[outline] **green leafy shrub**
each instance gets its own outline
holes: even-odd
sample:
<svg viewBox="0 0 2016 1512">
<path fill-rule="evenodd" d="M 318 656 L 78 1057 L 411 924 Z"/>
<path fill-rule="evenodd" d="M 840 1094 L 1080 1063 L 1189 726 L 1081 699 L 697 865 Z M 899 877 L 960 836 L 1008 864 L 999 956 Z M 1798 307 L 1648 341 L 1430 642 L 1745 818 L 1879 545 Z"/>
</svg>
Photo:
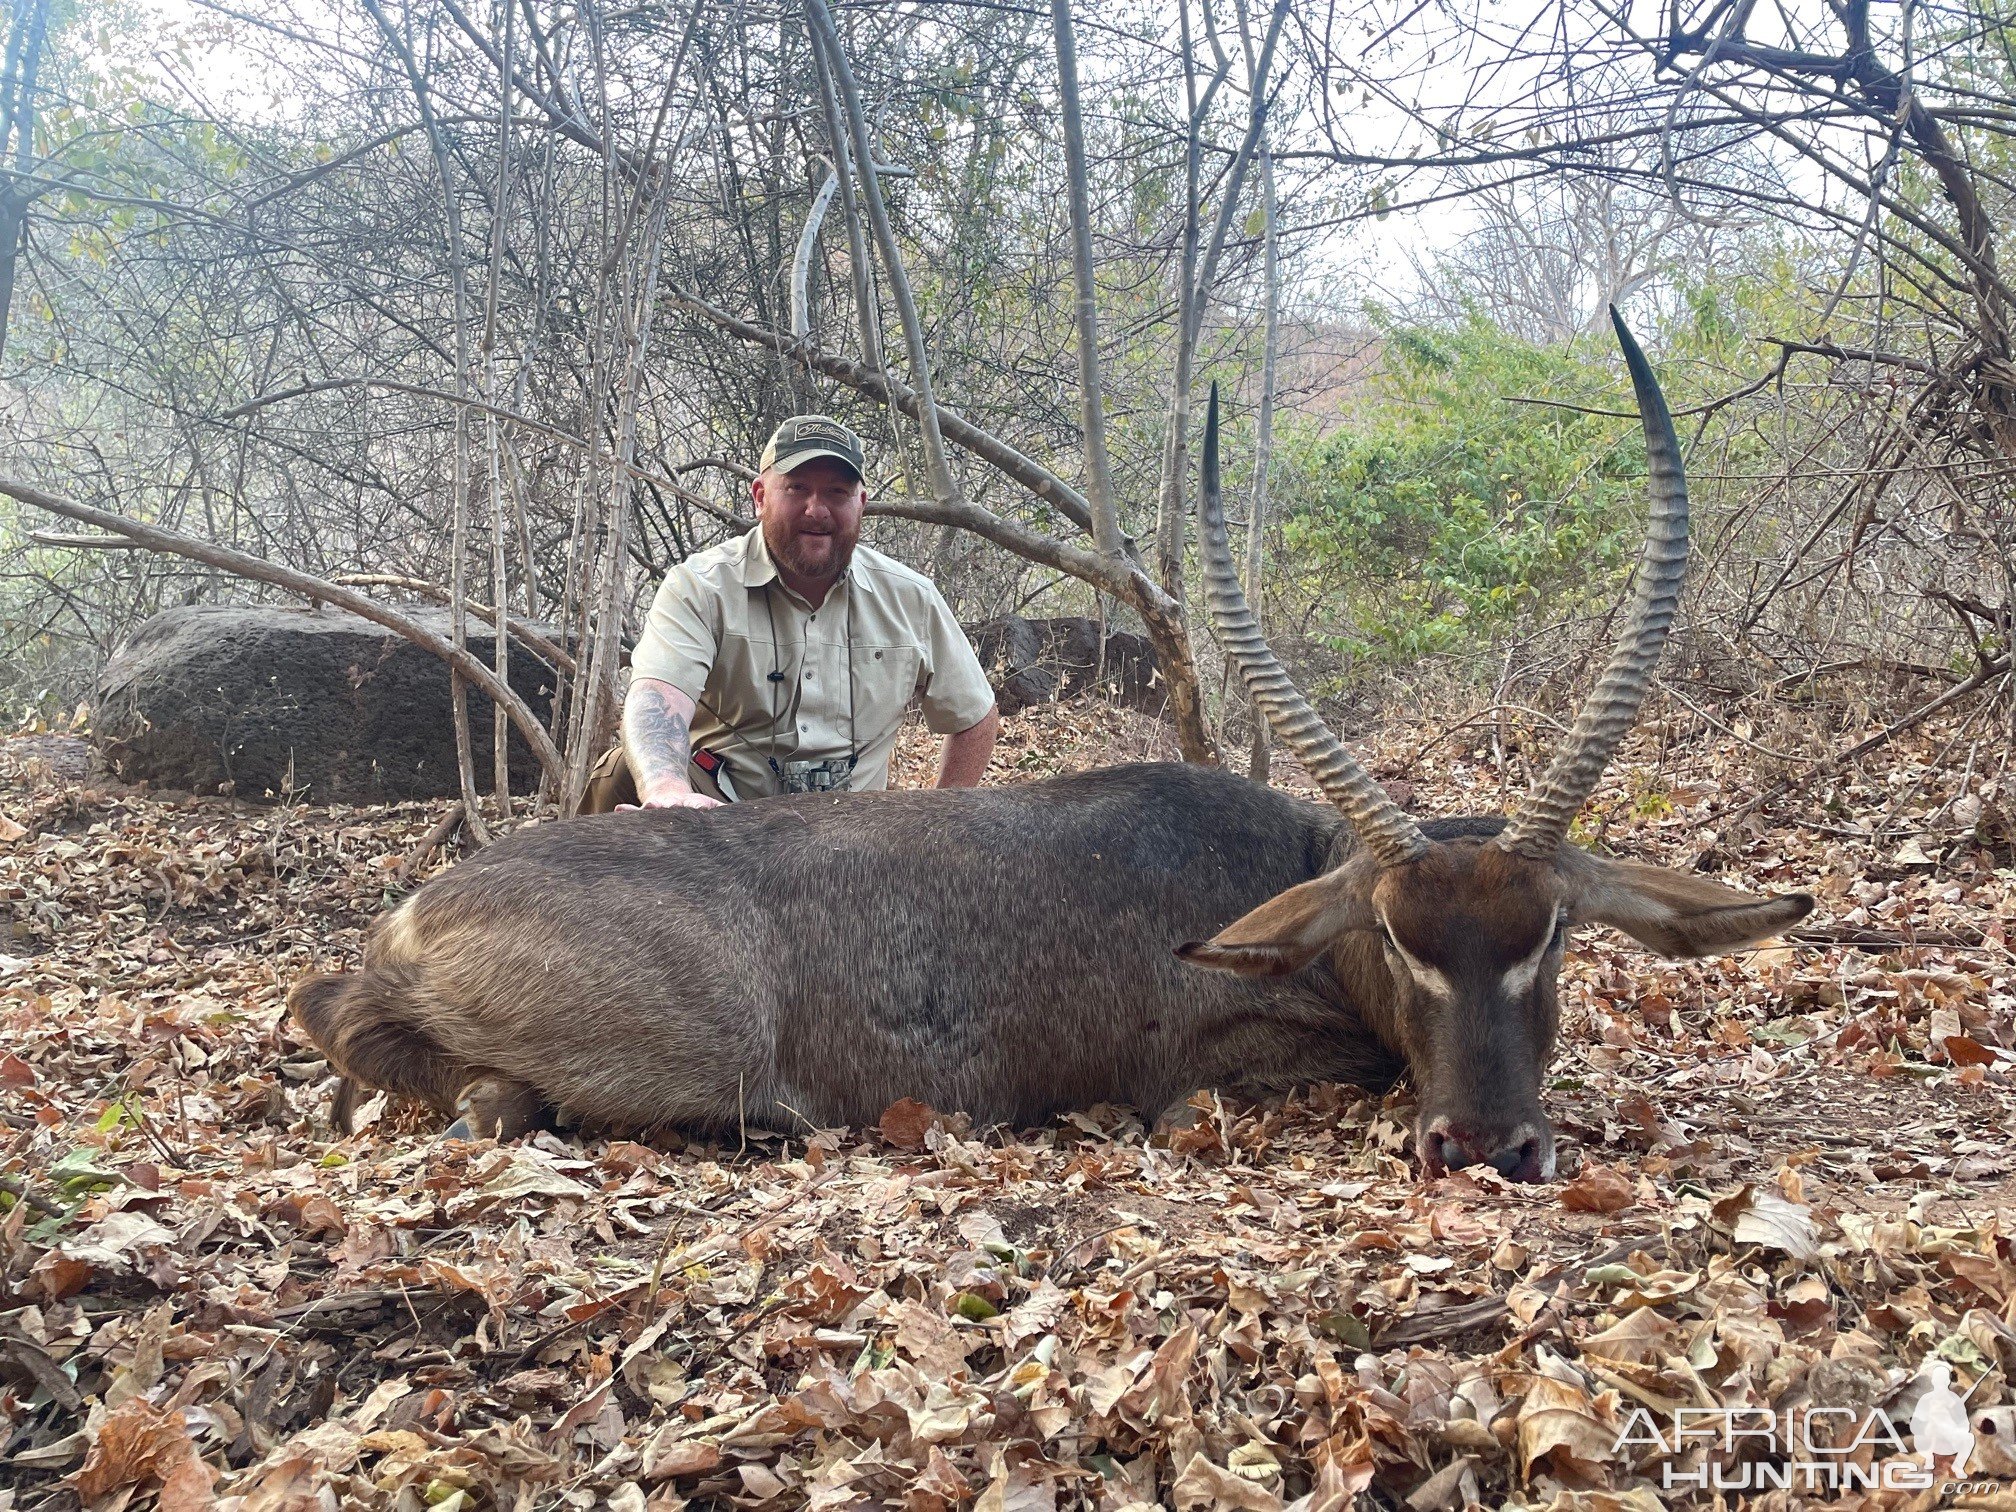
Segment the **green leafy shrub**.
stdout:
<svg viewBox="0 0 2016 1512">
<path fill-rule="evenodd" d="M 1288 554 L 1342 588 L 1344 601 L 1329 643 L 1351 656 L 1401 663 L 1474 643 L 1540 612 L 1551 618 L 1613 595 L 1641 537 L 1644 448 L 1638 427 L 1627 419 L 1510 401 L 1535 398 L 1597 411 L 1630 408 L 1615 350 L 1589 340 L 1568 351 L 1535 347 L 1474 316 L 1454 330 L 1396 326 L 1384 330 L 1381 363 L 1344 429 L 1322 435 L 1310 428 L 1283 436 L 1282 527 Z"/>
</svg>

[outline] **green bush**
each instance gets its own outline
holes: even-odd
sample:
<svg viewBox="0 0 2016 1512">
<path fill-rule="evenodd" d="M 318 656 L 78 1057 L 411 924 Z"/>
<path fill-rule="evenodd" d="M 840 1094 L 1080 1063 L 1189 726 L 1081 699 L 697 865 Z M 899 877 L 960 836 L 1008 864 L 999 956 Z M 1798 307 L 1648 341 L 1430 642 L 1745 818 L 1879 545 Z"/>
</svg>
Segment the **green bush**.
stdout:
<svg viewBox="0 0 2016 1512">
<path fill-rule="evenodd" d="M 1282 438 L 1282 524 L 1287 556 L 1344 590 L 1332 648 L 1356 657 L 1401 663 L 1477 643 L 1540 612 L 1549 619 L 1613 596 L 1640 540 L 1644 449 L 1638 426 L 1624 419 L 1509 401 L 1534 398 L 1604 411 L 1631 407 L 1615 348 L 1588 340 L 1567 351 L 1534 347 L 1475 315 L 1453 331 L 1394 325 L 1384 330 L 1380 365 L 1341 431 L 1292 430 Z"/>
</svg>

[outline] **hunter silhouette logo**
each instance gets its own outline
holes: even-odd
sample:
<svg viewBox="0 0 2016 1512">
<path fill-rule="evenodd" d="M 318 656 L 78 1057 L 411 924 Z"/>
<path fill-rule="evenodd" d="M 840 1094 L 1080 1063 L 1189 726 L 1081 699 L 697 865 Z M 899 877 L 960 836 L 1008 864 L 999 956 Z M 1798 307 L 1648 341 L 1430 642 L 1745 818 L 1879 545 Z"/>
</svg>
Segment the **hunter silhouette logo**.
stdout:
<svg viewBox="0 0 2016 1512">
<path fill-rule="evenodd" d="M 1953 1455 L 1952 1474 L 1964 1474 L 1974 1449 L 1975 1439 L 1965 1398 L 1951 1390 L 1951 1368 L 1943 1361 L 1933 1360 L 1926 1367 L 1922 1375 L 1932 1383 L 1914 1406 L 1909 1420 L 1914 1450 L 1928 1457 L 1928 1463 L 1940 1456 Z"/>
</svg>

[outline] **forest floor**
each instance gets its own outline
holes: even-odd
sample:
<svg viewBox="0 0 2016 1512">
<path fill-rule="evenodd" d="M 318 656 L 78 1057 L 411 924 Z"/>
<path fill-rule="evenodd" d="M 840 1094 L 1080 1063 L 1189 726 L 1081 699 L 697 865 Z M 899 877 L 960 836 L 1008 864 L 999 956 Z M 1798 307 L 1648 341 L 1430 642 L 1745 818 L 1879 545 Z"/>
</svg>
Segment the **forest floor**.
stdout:
<svg viewBox="0 0 2016 1512">
<path fill-rule="evenodd" d="M 1410 1096 L 1321 1087 L 1269 1109 L 1206 1101 L 1197 1126 L 1158 1146 L 1128 1109 L 1098 1109 L 1029 1131 L 986 1130 L 902 1104 L 873 1129 L 685 1149 L 537 1136 L 509 1145 L 444 1140 L 432 1115 L 375 1102 L 352 1138 L 331 1131 L 328 1067 L 283 1017 L 286 987 L 308 969 L 356 963 L 363 930 L 446 805 L 274 806 L 128 790 L 94 773 L 77 743 L 40 735 L 0 744 L 0 1504 L 0 1508 L 614 1507 L 1197 1508 L 1546 1506 L 1606 1509 L 1708 1504 L 1692 1477 L 1792 1486 L 1746 1506 L 1831 1501 L 1830 1476 L 1866 1505 L 2014 1507 L 2016 968 L 2016 794 L 2007 775 L 1952 759 L 1952 730 L 1916 730 L 1847 768 L 1829 758 L 1865 731 L 1802 737 L 1665 720 L 1636 735 L 1591 809 L 1614 850 L 1820 901 L 1800 937 L 1719 961 L 1662 963 L 1603 930 L 1578 937 L 1563 974 L 1564 1035 L 1544 1096 L 1562 1139 L 1562 1180 L 1528 1188 L 1462 1173 L 1424 1184 L 1409 1159 Z M 1525 771 L 1519 738 L 1479 722 L 1453 732 L 1403 727 L 1362 747 L 1423 815 L 1497 807 Z M 1011 719 L 995 781 L 1158 753 L 1159 726 L 1085 705 Z M 1969 1401 L 1944 1431 L 1975 1434 L 1963 1486 L 1918 1489 L 1904 1448 L 1937 1438 L 1941 1367 Z M 1817 1446 L 1787 1459 L 1786 1412 Z M 1691 1436 L 1672 1442 L 1678 1409 L 1697 1409 Z M 1714 1408 L 1745 1411 L 1730 1443 Z"/>
</svg>

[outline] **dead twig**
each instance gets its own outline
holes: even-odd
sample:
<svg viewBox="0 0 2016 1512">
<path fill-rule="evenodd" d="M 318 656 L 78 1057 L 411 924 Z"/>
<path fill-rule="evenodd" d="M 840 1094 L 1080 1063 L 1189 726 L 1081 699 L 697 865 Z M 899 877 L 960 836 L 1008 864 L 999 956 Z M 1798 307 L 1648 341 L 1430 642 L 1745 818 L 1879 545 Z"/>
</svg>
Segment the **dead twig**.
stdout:
<svg viewBox="0 0 2016 1512">
<path fill-rule="evenodd" d="M 26 1204 L 31 1208 L 47 1216 L 60 1217 L 65 1216 L 65 1210 L 53 1202 L 29 1190 L 19 1178 L 0 1174 L 0 1191 Z"/>
<path fill-rule="evenodd" d="M 276 1320 L 301 1321 L 325 1314 L 374 1310 L 401 1301 L 406 1295 L 405 1288 L 375 1288 L 339 1294 L 273 1310 L 271 1316 Z"/>
<path fill-rule="evenodd" d="M 1799 781 L 1805 785 L 1844 768 L 1852 762 L 1916 727 L 1943 709 L 2010 673 L 2011 665 L 2008 657 L 1993 661 L 1984 661 L 1970 677 L 1821 765 L 1799 775 Z M 1716 816 L 1716 823 L 1724 826 L 1744 819 L 1765 805 L 1785 795 L 1791 786 L 1790 780 L 1782 780 L 1764 789 L 1749 801 L 1726 813 Z"/>
<path fill-rule="evenodd" d="M 418 849 L 401 864 L 395 873 L 395 880 L 402 885 L 409 882 L 427 863 L 438 849 L 445 844 L 462 824 L 466 815 L 465 805 L 459 800 L 454 802 L 423 838 Z"/>
<path fill-rule="evenodd" d="M 1911 948 L 1934 948 L 1950 950 L 1977 950 L 1992 947 L 1993 943 L 1982 933 L 1945 930 L 1932 930 L 1907 933 L 1815 927 L 1791 931 L 1783 938 L 1789 943 L 1808 946 L 1884 951 Z"/>
<path fill-rule="evenodd" d="M 450 596 L 447 589 L 426 580 L 406 575 L 387 573 L 345 573 L 330 579 L 340 585 L 356 587 L 388 587 L 416 593 L 437 603 L 448 604 Z M 521 618 L 507 614 L 504 618 L 510 635 L 529 647 L 555 669 L 571 676 L 577 672 L 575 660 L 562 646 Z M 499 612 L 492 606 L 470 601 L 464 604 L 468 612 L 489 622 L 495 628 Z"/>
<path fill-rule="evenodd" d="M 1495 702 L 1473 712 L 1458 722 L 1443 729 L 1419 745 L 1401 765 L 1403 770 L 1410 770 L 1438 745 L 1464 730 L 1505 713 L 1517 714 L 1549 726 L 1562 736 L 1569 733 L 1568 726 L 1537 709 L 1517 703 Z"/>
<path fill-rule="evenodd" d="M 1503 1296 L 1493 1296 L 1470 1303 L 1410 1317 L 1379 1333 L 1373 1340 L 1373 1347 L 1380 1351 L 1454 1336 L 1489 1326 L 1508 1315 L 1508 1304 Z"/>
<path fill-rule="evenodd" d="M 1776 760 L 1809 764 L 1819 759 L 1808 755 L 1772 749 L 1742 734 L 1690 700 L 1664 679 L 1654 679 L 1656 687 L 1722 734 L 1761 754 Z"/>
</svg>

